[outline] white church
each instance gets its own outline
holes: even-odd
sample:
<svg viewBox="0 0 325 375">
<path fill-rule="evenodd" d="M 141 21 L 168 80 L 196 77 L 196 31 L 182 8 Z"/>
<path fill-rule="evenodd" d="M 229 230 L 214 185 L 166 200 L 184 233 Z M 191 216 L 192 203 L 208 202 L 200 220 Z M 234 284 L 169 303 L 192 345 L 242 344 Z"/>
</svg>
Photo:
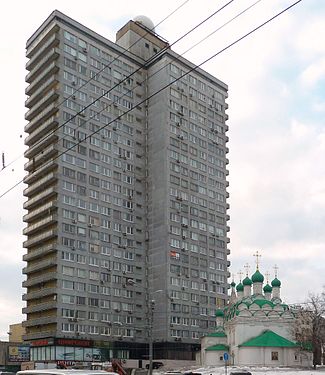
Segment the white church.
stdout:
<svg viewBox="0 0 325 375">
<path fill-rule="evenodd" d="M 281 282 L 277 277 L 277 273 L 275 269 L 275 276 L 270 285 L 267 281 L 263 288 L 264 277 L 258 268 L 258 252 L 256 272 L 249 278 L 247 273 L 245 278 L 236 285 L 234 280 L 231 284 L 231 294 L 228 305 L 216 311 L 216 331 L 201 338 L 201 350 L 198 360 L 202 366 L 225 365 L 224 357 L 229 365 L 240 366 L 286 366 L 290 367 L 297 366 L 312 366 L 312 353 L 301 349 L 299 345 L 294 341 L 293 332 L 293 326 L 296 322 L 295 311 L 282 301 L 280 295 Z"/>
</svg>

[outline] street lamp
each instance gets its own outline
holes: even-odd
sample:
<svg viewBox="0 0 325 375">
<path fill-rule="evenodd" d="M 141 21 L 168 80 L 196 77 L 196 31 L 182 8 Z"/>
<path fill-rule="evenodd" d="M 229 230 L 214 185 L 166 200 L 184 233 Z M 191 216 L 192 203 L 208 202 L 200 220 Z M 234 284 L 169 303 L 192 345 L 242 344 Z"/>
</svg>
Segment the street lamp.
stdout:
<svg viewBox="0 0 325 375">
<path fill-rule="evenodd" d="M 149 370 L 148 375 L 152 375 L 153 369 L 153 321 L 155 305 L 155 300 L 153 299 L 151 299 L 149 303 L 148 310 L 149 308 Z M 160 289 L 153 292 L 152 294 L 160 292 L 162 292 L 164 291 Z"/>
</svg>

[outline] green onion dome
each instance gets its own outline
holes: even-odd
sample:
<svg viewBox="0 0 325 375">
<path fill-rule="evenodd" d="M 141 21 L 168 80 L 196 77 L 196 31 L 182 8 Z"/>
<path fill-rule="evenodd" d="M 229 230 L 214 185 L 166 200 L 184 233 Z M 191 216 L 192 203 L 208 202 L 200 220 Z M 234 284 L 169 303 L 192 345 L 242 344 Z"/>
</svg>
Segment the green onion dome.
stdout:
<svg viewBox="0 0 325 375">
<path fill-rule="evenodd" d="M 271 293 L 272 291 L 272 287 L 267 283 L 264 287 L 263 289 L 264 293 Z"/>
<path fill-rule="evenodd" d="M 236 289 L 237 292 L 242 292 L 244 288 L 242 283 L 240 282 L 241 283 L 237 284 Z"/>
<path fill-rule="evenodd" d="M 264 276 L 258 271 L 260 270 L 256 270 L 256 272 L 252 275 L 252 279 L 251 277 L 253 283 L 257 282 L 262 283 L 263 283 L 264 279 Z"/>
<path fill-rule="evenodd" d="M 218 317 L 222 317 L 223 318 L 224 317 L 224 313 L 222 309 L 217 309 L 215 313 L 215 316 Z"/>
<path fill-rule="evenodd" d="M 232 285 L 230 286 L 234 288 L 236 285 L 236 284 L 233 280 L 230 285 Z"/>
<path fill-rule="evenodd" d="M 280 287 L 281 285 L 281 283 L 279 279 L 275 278 L 274 278 L 271 283 L 272 287 Z"/>
<path fill-rule="evenodd" d="M 247 276 L 243 281 L 243 285 L 246 286 L 251 286 L 252 284 L 252 280 Z"/>
</svg>

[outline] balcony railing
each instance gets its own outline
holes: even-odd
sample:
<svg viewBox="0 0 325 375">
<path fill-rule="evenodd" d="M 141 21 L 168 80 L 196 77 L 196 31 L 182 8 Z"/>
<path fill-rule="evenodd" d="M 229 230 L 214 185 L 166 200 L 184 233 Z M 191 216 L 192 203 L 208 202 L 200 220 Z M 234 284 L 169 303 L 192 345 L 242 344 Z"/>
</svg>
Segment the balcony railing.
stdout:
<svg viewBox="0 0 325 375">
<path fill-rule="evenodd" d="M 54 60 L 58 58 L 59 54 L 59 50 L 56 48 L 52 48 L 49 52 L 45 54 L 43 58 L 39 61 L 27 75 L 25 78 L 25 81 L 29 83 L 33 80 L 33 78 L 45 64 L 49 64 L 50 63 Z"/>
<path fill-rule="evenodd" d="M 56 180 L 57 176 L 57 174 L 53 172 L 51 172 L 31 185 L 23 191 L 24 196 L 30 196 L 45 188 Z"/>
<path fill-rule="evenodd" d="M 23 243 L 23 247 L 27 248 L 32 246 L 36 246 L 38 244 L 57 236 L 57 231 L 56 229 L 52 229 L 50 230 L 49 230 L 40 234 L 29 239 Z"/>
<path fill-rule="evenodd" d="M 47 273 L 43 273 L 41 276 L 35 277 L 29 277 L 27 280 L 23 281 L 22 286 L 24 287 L 28 287 L 42 283 L 44 283 L 48 281 L 55 280 L 57 279 L 57 274 L 54 272 L 45 272 Z"/>
<path fill-rule="evenodd" d="M 55 200 L 51 201 L 38 207 L 38 208 L 31 211 L 23 217 L 23 221 L 28 223 L 32 221 L 33 221 L 39 217 L 43 216 L 46 213 L 52 212 L 53 210 L 57 208 L 57 202 L 58 201 Z"/>
<path fill-rule="evenodd" d="M 30 120 L 38 114 L 52 102 L 56 100 L 59 96 L 58 92 L 54 89 L 52 89 L 44 95 L 40 101 L 39 101 L 25 114 L 25 118 L 26 120 Z"/>
<path fill-rule="evenodd" d="M 27 200 L 29 201 L 24 202 L 23 207 L 25 209 L 31 209 L 34 207 L 39 206 L 42 202 L 43 204 L 44 199 L 46 199 L 56 194 L 56 191 L 54 187 L 51 187 L 43 191 L 39 194 L 30 199 Z"/>
<path fill-rule="evenodd" d="M 50 302 L 41 303 L 36 305 L 25 307 L 22 310 L 23 313 L 26 314 L 35 312 L 39 312 L 48 310 L 55 309 L 57 306 L 57 302 L 55 301 L 48 301 Z"/>
<path fill-rule="evenodd" d="M 24 235 L 31 235 L 41 230 L 50 225 L 54 224 L 58 219 L 56 214 L 54 214 L 46 217 L 33 224 L 28 225 L 27 228 L 24 229 L 23 232 Z"/>
</svg>

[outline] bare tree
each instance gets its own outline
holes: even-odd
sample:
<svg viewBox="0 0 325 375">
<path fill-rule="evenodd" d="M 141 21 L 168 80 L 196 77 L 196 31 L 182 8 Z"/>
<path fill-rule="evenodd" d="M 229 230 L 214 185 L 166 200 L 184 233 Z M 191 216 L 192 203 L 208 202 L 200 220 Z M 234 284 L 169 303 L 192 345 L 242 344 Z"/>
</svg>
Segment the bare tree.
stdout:
<svg viewBox="0 0 325 375">
<path fill-rule="evenodd" d="M 293 334 L 296 340 L 300 345 L 302 350 L 313 350 L 313 365 L 315 369 L 317 365 L 322 364 L 322 355 L 325 343 L 325 285 L 322 293 L 317 295 L 310 293 L 307 302 L 296 307 L 296 323 L 293 327 Z"/>
</svg>

